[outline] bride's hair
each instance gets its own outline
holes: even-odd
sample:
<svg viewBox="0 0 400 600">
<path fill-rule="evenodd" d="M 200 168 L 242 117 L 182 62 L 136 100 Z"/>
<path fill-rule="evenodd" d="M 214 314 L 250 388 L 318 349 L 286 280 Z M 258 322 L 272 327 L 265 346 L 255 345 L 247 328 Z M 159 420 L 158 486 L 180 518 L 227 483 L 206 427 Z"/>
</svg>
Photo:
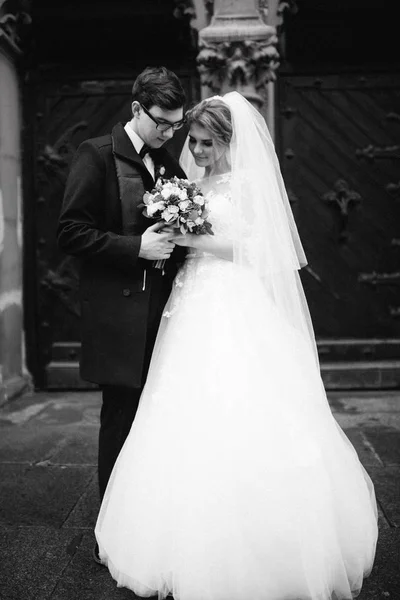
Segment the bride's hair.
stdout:
<svg viewBox="0 0 400 600">
<path fill-rule="evenodd" d="M 229 145 L 231 140 L 233 131 L 231 113 L 229 107 L 222 99 L 216 98 L 203 100 L 186 113 L 186 118 L 189 125 L 196 124 L 206 129 L 211 133 L 213 138 L 221 145 Z"/>
</svg>

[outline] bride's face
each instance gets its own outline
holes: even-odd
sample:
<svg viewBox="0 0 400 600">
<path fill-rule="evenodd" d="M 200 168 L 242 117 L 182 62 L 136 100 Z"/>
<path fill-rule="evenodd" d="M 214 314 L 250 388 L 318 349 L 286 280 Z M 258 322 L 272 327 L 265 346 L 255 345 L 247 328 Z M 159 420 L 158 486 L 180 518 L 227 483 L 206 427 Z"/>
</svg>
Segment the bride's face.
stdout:
<svg viewBox="0 0 400 600">
<path fill-rule="evenodd" d="M 189 135 L 189 148 L 194 158 L 196 165 L 200 167 L 211 167 L 217 163 L 226 152 L 226 146 L 219 144 L 212 136 L 209 130 L 194 123 L 190 126 Z"/>
</svg>

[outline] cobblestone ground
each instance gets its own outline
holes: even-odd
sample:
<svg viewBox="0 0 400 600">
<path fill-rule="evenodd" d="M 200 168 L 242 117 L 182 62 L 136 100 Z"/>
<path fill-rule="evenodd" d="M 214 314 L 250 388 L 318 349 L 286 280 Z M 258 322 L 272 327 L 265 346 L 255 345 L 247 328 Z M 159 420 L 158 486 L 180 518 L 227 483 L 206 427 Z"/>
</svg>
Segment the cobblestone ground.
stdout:
<svg viewBox="0 0 400 600">
<path fill-rule="evenodd" d="M 131 600 L 135 597 L 130 591 L 116 588 L 107 570 L 92 562 L 93 530 L 98 509 L 96 471 L 98 423 L 100 407 L 99 392 L 37 393 L 16 400 L 0 409 L 0 600 Z M 400 392 L 376 393 L 335 393 L 328 396 L 336 418 L 357 450 L 361 460 L 374 481 L 380 510 L 380 536 L 373 573 L 365 582 L 359 600 L 400 599 L 399 545 L 400 503 Z"/>
</svg>

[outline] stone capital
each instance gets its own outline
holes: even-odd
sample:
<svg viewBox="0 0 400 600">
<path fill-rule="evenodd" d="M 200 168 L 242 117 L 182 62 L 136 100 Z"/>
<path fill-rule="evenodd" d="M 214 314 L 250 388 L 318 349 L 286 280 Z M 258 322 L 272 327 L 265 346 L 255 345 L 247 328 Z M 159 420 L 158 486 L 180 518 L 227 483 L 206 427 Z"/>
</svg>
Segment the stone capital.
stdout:
<svg viewBox="0 0 400 600">
<path fill-rule="evenodd" d="M 276 38 L 275 33 L 271 31 L 269 40 L 255 40 L 213 41 L 201 41 L 199 54 L 197 60 L 202 85 L 210 89 L 211 93 L 224 93 L 230 89 L 247 90 L 244 95 L 248 96 L 250 87 L 254 88 L 253 97 L 254 101 L 262 103 L 262 99 L 258 97 L 258 91 L 269 81 L 273 81 L 276 77 L 275 72 L 279 65 L 279 56 L 276 46 Z"/>
<path fill-rule="evenodd" d="M 261 16 L 258 0 L 215 0 L 214 13 L 210 24 L 199 32 L 199 52 L 197 60 L 204 98 L 213 94 L 222 94 L 234 89 L 239 91 L 251 102 L 259 108 L 263 105 L 266 86 L 268 82 L 276 80 L 275 72 L 279 65 L 279 56 L 277 48 L 278 40 L 275 27 L 264 22 Z"/>
</svg>

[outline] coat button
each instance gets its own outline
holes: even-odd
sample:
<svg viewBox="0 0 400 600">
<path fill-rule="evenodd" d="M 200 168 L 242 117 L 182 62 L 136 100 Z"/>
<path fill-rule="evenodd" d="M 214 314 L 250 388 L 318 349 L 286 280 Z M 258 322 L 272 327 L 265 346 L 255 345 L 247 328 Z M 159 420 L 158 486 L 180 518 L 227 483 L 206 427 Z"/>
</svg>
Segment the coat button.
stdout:
<svg viewBox="0 0 400 600">
<path fill-rule="evenodd" d="M 126 288 L 124 289 L 123 290 L 123 294 L 125 297 L 129 297 L 131 294 L 131 290 Z"/>
</svg>

